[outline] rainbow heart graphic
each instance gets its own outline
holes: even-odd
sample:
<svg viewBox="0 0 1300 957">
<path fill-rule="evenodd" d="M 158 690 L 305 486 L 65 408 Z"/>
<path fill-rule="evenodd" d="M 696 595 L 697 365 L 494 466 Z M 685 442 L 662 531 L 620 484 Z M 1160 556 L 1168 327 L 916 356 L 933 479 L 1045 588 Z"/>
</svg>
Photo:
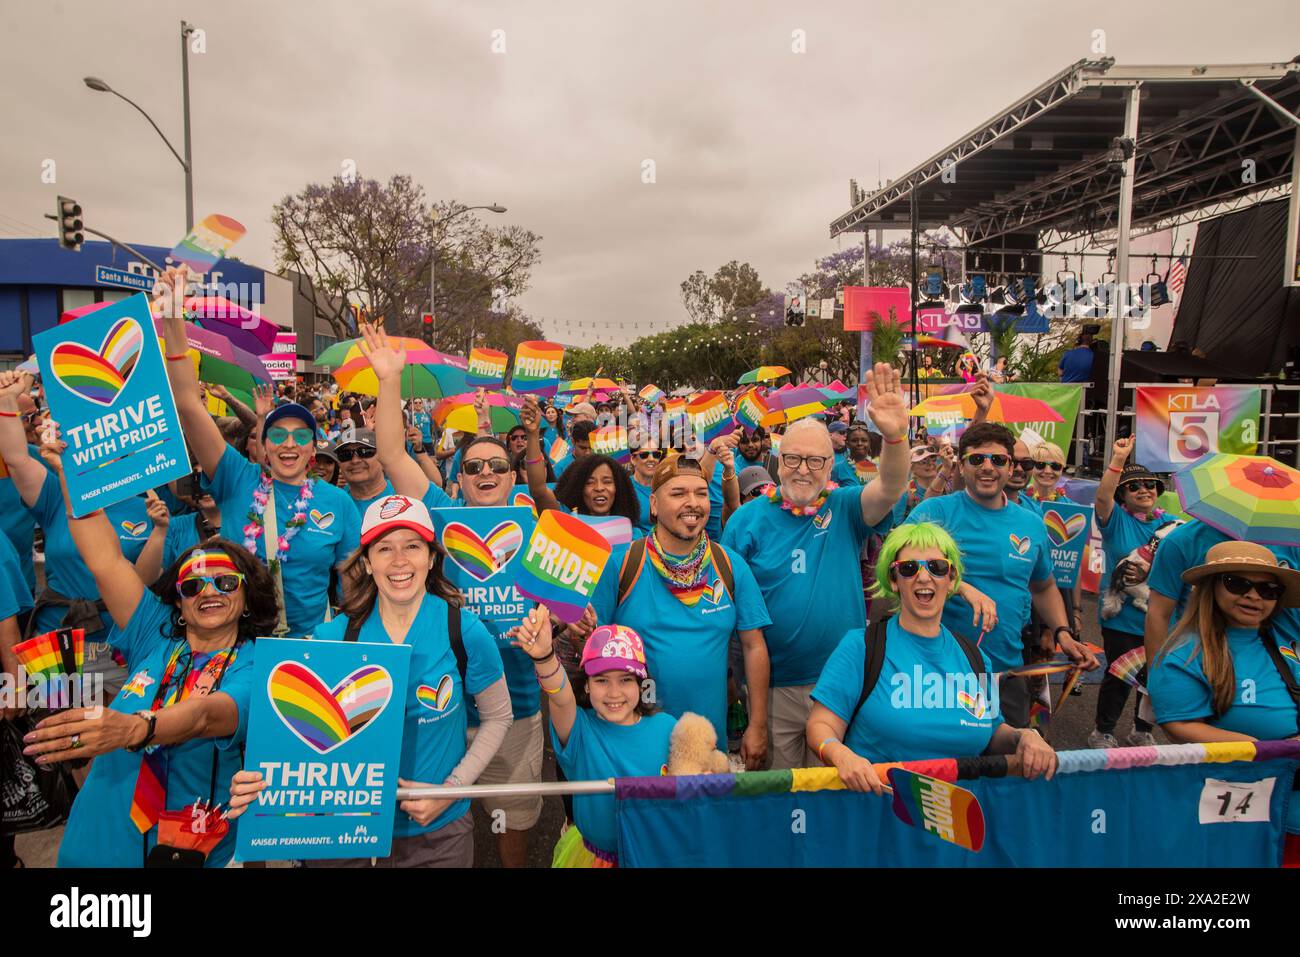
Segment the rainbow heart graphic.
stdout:
<svg viewBox="0 0 1300 957">
<path fill-rule="evenodd" d="M 312 521 L 317 527 L 323 530 L 328 528 L 333 524 L 335 516 L 333 512 L 327 512 L 323 513 L 316 509 L 312 509 L 309 514 Z"/>
<path fill-rule="evenodd" d="M 144 532 L 147 527 L 147 522 L 134 522 L 126 520 L 119 523 L 122 530 L 132 537 L 137 537 Z"/>
<path fill-rule="evenodd" d="M 827 528 L 831 522 L 832 514 L 830 511 L 824 513 L 815 517 L 812 524 L 817 528 L 823 530 Z"/>
<path fill-rule="evenodd" d="M 1061 546 L 1075 537 L 1084 529 L 1086 522 L 1085 516 L 1077 514 L 1066 518 L 1054 510 L 1050 509 L 1044 513 L 1043 519 L 1049 538 L 1054 545 Z"/>
<path fill-rule="evenodd" d="M 109 406 L 113 404 L 130 378 L 140 356 L 144 340 L 140 325 L 134 319 L 122 318 L 105 335 L 98 352 L 77 342 L 61 342 L 54 347 L 50 361 L 52 375 L 65 389 L 100 406 Z"/>
<path fill-rule="evenodd" d="M 536 517 L 537 511 L 535 502 L 530 495 L 522 492 L 516 492 L 512 499 L 512 505 L 517 506 L 528 507 Z"/>
<path fill-rule="evenodd" d="M 516 555 L 523 543 L 522 530 L 518 524 L 511 520 L 499 524 L 489 532 L 486 538 L 480 538 L 474 530 L 459 522 L 449 522 L 443 532 L 443 544 L 454 563 L 477 581 L 482 582 L 498 573 Z"/>
<path fill-rule="evenodd" d="M 1296 650 L 1290 645 L 1280 646 L 1280 653 L 1285 657 L 1298 664 L 1300 664 L 1300 656 L 1298 656 Z"/>
<path fill-rule="evenodd" d="M 957 693 L 956 700 L 958 705 L 976 718 L 982 718 L 986 712 L 986 705 L 982 694 L 978 696 L 973 696 L 964 690 Z"/>
<path fill-rule="evenodd" d="M 275 666 L 268 679 L 268 696 L 278 717 L 292 733 L 319 754 L 328 753 L 362 731 L 384 710 L 392 696 L 393 684 L 389 671 L 375 665 L 365 665 L 355 670 L 331 689 L 309 668 L 297 662 L 287 660 Z"/>
<path fill-rule="evenodd" d="M 1032 544 L 1030 537 L 1021 537 L 1011 533 L 1010 540 L 1014 549 L 1018 554 L 1023 555 L 1027 554 Z"/>
<path fill-rule="evenodd" d="M 701 597 L 704 601 L 715 605 L 719 603 L 726 594 L 725 586 L 721 579 L 716 579 L 708 589 L 704 591 Z"/>
<path fill-rule="evenodd" d="M 431 686 L 422 684 L 417 688 L 416 695 L 418 701 L 422 706 L 440 713 L 446 709 L 450 701 L 454 688 L 453 680 L 450 674 L 444 674 L 440 680 L 436 689 Z"/>
</svg>

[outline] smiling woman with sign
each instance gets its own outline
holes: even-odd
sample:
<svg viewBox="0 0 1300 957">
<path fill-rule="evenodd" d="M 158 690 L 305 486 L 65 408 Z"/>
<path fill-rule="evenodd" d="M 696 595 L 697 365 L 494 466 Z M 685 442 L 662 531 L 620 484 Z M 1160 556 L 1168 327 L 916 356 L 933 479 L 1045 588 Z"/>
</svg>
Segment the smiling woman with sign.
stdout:
<svg viewBox="0 0 1300 957">
<path fill-rule="evenodd" d="M 109 641 L 125 658 L 130 679 L 106 709 L 70 709 L 45 719 L 28 738 L 28 753 L 43 763 L 96 757 L 87 780 L 74 804 L 59 852 L 59 866 L 136 867 L 170 855 L 158 849 L 158 824 L 164 814 L 191 813 L 189 803 L 200 797 L 210 805 L 227 800 L 226 783 L 239 766 L 250 698 L 254 638 L 272 628 L 279 614 L 268 573 L 249 553 L 232 542 L 215 537 L 185 552 L 162 576 L 152 590 L 146 589 L 117 543 L 117 535 L 102 510 L 69 522 L 72 537 L 101 592 L 115 626 Z M 62 460 L 65 443 L 57 441 L 41 449 L 67 500 Z M 206 855 L 205 867 L 223 867 L 233 852 L 233 830 Z"/>
<path fill-rule="evenodd" d="M 950 632 L 941 622 L 945 602 L 961 583 L 961 555 L 951 536 L 936 524 L 920 523 L 897 527 L 883 542 L 871 594 L 898 605 L 898 616 L 847 633 L 828 661 L 812 694 L 814 704 L 807 725 L 807 742 L 825 764 L 834 766 L 848 789 L 883 793 L 872 763 L 984 753 L 1019 755 L 1024 777 L 1053 776 L 1057 764 L 1055 752 L 1035 730 L 1017 730 L 1000 719 L 990 659 L 972 643 Z"/>
<path fill-rule="evenodd" d="M 164 319 L 168 374 L 188 444 L 211 483 L 211 492 L 222 513 L 222 536 L 243 542 L 245 548 L 268 563 L 282 599 L 283 618 L 275 634 L 303 637 L 327 616 L 330 569 L 342 563 L 357 544 L 360 518 L 349 494 L 308 476 L 315 448 L 315 419 L 308 410 L 292 402 L 276 407 L 266 416 L 261 429 L 266 469 L 253 464 L 226 443 L 202 401 L 188 347 L 183 318 L 177 304 L 181 301 L 186 279 L 185 267 L 164 272 L 154 304 L 155 313 Z"/>
<path fill-rule="evenodd" d="M 315 629 L 315 639 L 408 644 L 412 647 L 408 684 L 400 699 L 405 716 L 399 786 L 473 785 L 498 749 L 511 724 L 510 696 L 495 641 L 479 619 L 461 607 L 461 595 L 442 572 L 442 555 L 428 511 L 419 500 L 392 494 L 369 506 L 362 526 L 361 545 L 341 570 L 347 599 L 340 617 Z M 468 800 L 451 801 L 425 798 L 398 803 L 391 854 L 375 866 L 396 867 L 470 867 L 473 863 L 473 823 Z M 232 782 L 232 817 L 253 801 L 265 784 L 261 773 L 242 770 Z M 482 722 L 471 746 L 466 748 L 466 695 L 472 695 Z M 370 858 L 312 862 L 310 866 L 370 867 Z"/>
</svg>

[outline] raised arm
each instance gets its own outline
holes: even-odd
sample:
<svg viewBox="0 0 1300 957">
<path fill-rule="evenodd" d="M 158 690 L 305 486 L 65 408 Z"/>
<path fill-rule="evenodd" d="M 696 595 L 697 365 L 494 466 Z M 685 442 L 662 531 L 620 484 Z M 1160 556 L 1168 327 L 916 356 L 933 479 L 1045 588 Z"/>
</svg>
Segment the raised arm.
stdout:
<svg viewBox="0 0 1300 957">
<path fill-rule="evenodd" d="M 545 608 L 533 608 L 521 623 L 518 637 L 513 643 L 532 659 L 540 686 L 546 695 L 549 716 L 561 746 L 566 746 L 577 715 L 577 704 L 574 692 L 564 669 L 554 652 L 550 616 Z"/>
<path fill-rule="evenodd" d="M 123 555 L 119 540 L 105 512 L 101 509 L 80 519 L 73 518 L 61 457 L 67 445 L 58 436 L 57 424 L 52 421 L 47 425 L 52 441 L 41 445 L 41 456 L 57 476 L 63 496 L 71 536 L 83 561 L 92 575 L 106 608 L 117 627 L 124 629 L 130 621 L 143 595 L 144 585 L 131 562 Z"/>
<path fill-rule="evenodd" d="M 908 406 L 902 391 L 900 374 L 891 364 L 881 362 L 867 372 L 868 414 L 881 433 L 883 441 L 878 479 L 863 487 L 860 499 L 863 520 L 870 526 L 876 525 L 890 513 L 907 486 L 910 463 L 910 451 L 906 441 L 908 425 Z"/>
<path fill-rule="evenodd" d="M 136 572 L 144 584 L 151 585 L 161 576 L 165 541 L 171 516 L 165 504 L 151 489 L 147 494 L 147 513 L 152 523 L 151 533 L 134 564 Z"/>
<path fill-rule="evenodd" d="M 1117 438 L 1113 446 L 1111 460 L 1098 485 L 1095 503 L 1095 511 L 1098 524 L 1103 526 L 1108 523 L 1115 504 L 1115 495 L 1124 466 L 1135 445 L 1135 438 Z"/>
<path fill-rule="evenodd" d="M 25 431 L 22 424 L 17 398 L 30 390 L 33 380 L 29 374 L 6 371 L 0 373 L 0 453 L 24 505 L 31 507 L 38 499 L 45 480 L 46 468 L 30 455 Z"/>
<path fill-rule="evenodd" d="M 227 446 L 225 441 L 202 400 L 194 367 L 188 356 L 188 340 L 184 329 L 183 306 L 188 267 L 167 268 L 155 288 L 154 315 L 163 319 L 167 373 L 185 436 L 200 465 L 210 479 L 214 477 L 218 464 Z"/>
<path fill-rule="evenodd" d="M 378 455 L 382 467 L 398 493 L 421 500 L 428 491 L 430 481 L 422 469 L 406 454 L 404 420 L 401 408 L 401 375 L 406 363 L 406 353 L 390 344 L 385 330 L 363 323 L 361 329 L 364 342 L 364 349 L 378 380 L 378 395 L 374 412 L 374 428 Z"/>
<path fill-rule="evenodd" d="M 215 384 L 209 388 L 210 393 L 225 402 L 230 411 L 240 422 L 246 428 L 251 430 L 257 427 L 260 418 L 255 411 L 235 398 L 223 385 Z"/>
<path fill-rule="evenodd" d="M 739 429 L 712 441 L 710 451 L 723 465 L 722 481 L 723 503 L 722 523 L 725 524 L 728 519 L 741 505 L 741 500 L 737 473 L 735 467 L 734 450 L 739 440 Z M 705 473 L 711 476 L 712 472 Z"/>
<path fill-rule="evenodd" d="M 539 514 L 543 509 L 558 509 L 560 504 L 546 484 L 546 469 L 540 442 L 540 425 L 541 413 L 535 396 L 528 395 L 520 412 L 520 420 L 527 433 L 527 446 L 525 460 L 530 495 L 533 499 Z"/>
</svg>

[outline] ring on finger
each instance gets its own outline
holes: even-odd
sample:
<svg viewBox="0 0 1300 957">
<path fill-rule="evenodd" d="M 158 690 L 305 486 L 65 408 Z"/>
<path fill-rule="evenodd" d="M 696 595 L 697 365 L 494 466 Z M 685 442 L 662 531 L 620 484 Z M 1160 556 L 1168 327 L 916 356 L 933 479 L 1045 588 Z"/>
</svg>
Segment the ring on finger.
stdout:
<svg viewBox="0 0 1300 957">
<path fill-rule="evenodd" d="M 79 734 L 75 733 L 70 736 L 70 741 L 69 748 L 74 750 L 83 746 Z"/>
</svg>

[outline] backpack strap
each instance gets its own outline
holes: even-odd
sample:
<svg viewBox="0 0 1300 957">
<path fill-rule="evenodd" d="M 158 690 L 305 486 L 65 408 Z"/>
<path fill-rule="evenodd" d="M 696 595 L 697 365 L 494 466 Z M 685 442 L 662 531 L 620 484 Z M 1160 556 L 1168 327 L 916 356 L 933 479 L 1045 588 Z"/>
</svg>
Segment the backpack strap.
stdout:
<svg viewBox="0 0 1300 957">
<path fill-rule="evenodd" d="M 858 700 L 846 724 L 846 730 L 851 727 L 857 715 L 871 694 L 878 681 L 883 665 L 886 641 L 887 626 L 891 617 L 886 617 L 868 625 L 864 632 L 866 650 L 862 689 Z"/>
<path fill-rule="evenodd" d="M 971 673 L 978 679 L 980 675 L 984 673 L 984 664 L 982 656 L 977 646 L 968 639 L 955 632 L 951 632 L 967 658 L 971 668 Z"/>
<path fill-rule="evenodd" d="M 1297 709 L 1297 730 L 1300 734 L 1300 687 L 1280 651 L 1269 627 L 1260 628 L 1259 634 L 1269 656 L 1282 679 Z"/>
<path fill-rule="evenodd" d="M 734 577 L 734 571 L 729 557 L 722 546 L 717 542 L 710 540 L 710 553 L 715 568 L 718 572 L 729 598 L 734 601 L 735 582 Z"/>
<path fill-rule="evenodd" d="M 460 613 L 459 607 L 448 603 L 448 632 L 449 640 L 463 685 L 466 679 L 467 669 L 467 654 L 462 635 Z M 358 639 L 362 623 L 349 617 L 342 641 L 355 643 Z"/>
<path fill-rule="evenodd" d="M 343 642 L 357 642 L 362 623 L 355 619 L 349 617 L 345 630 L 343 638 Z"/>
<path fill-rule="evenodd" d="M 646 538 L 634 539 L 625 555 L 620 569 L 617 600 L 616 605 L 621 605 L 627 598 L 639 577 L 645 560 L 646 544 Z"/>
</svg>

